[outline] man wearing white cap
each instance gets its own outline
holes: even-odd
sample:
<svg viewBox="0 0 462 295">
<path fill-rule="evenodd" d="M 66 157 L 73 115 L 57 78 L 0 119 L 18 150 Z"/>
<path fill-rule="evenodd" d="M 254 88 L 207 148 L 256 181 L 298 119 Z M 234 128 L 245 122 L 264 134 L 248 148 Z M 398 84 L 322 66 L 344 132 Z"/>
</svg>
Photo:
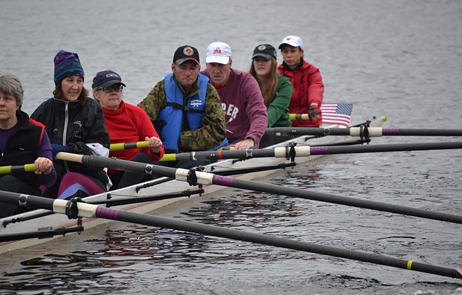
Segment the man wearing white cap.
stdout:
<svg viewBox="0 0 462 295">
<path fill-rule="evenodd" d="M 267 112 L 258 82 L 250 74 L 236 70 L 231 68 L 232 62 L 230 45 L 222 42 L 213 42 L 208 46 L 206 54 L 206 63 L 207 69 L 201 72 L 201 73 L 210 78 L 212 83 L 218 91 L 225 115 L 226 125 L 226 135 L 228 140 L 235 149 L 241 150 L 259 147 L 260 141 L 265 132 L 268 122 Z"/>
<path fill-rule="evenodd" d="M 304 52 L 304 46 L 301 37 L 291 35 L 284 38 L 279 47 L 283 57 L 283 63 L 278 68 L 280 74 L 289 78 L 293 86 L 293 91 L 289 108 L 289 112 L 293 114 L 309 114 L 311 120 L 296 120 L 292 121 L 292 127 L 316 127 L 322 124 L 322 115 L 320 109 L 323 99 L 324 86 L 319 69 L 303 60 Z"/>
</svg>

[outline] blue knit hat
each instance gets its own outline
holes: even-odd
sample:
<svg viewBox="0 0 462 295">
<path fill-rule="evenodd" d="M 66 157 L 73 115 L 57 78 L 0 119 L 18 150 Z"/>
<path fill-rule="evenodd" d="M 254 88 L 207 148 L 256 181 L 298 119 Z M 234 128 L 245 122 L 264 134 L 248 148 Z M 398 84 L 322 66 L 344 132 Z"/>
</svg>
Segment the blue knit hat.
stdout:
<svg viewBox="0 0 462 295">
<path fill-rule="evenodd" d="M 68 52 L 61 49 L 56 55 L 54 59 L 55 68 L 54 75 L 54 79 L 55 85 L 59 84 L 62 80 L 70 76 L 78 76 L 84 78 L 84 72 L 82 67 L 77 53 Z"/>
</svg>

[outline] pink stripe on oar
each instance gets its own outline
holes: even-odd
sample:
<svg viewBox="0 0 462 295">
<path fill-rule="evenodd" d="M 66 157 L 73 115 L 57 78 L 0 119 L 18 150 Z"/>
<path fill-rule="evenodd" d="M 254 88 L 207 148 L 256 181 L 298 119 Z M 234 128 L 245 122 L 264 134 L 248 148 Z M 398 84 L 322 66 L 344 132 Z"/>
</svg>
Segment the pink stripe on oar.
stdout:
<svg viewBox="0 0 462 295">
<path fill-rule="evenodd" d="M 398 135 L 399 133 L 399 129 L 382 129 L 382 134 L 385 135 Z"/>
<path fill-rule="evenodd" d="M 310 154 L 313 155 L 317 155 L 328 154 L 328 148 L 327 146 L 323 146 L 321 147 L 311 147 L 310 150 Z"/>
<path fill-rule="evenodd" d="M 223 176 L 215 175 L 213 178 L 213 184 L 220 185 L 222 185 L 230 187 L 232 186 L 233 178 Z"/>
<path fill-rule="evenodd" d="M 111 209 L 110 208 L 98 207 L 96 211 L 96 217 L 107 219 L 116 220 L 118 220 L 118 216 L 119 210 Z"/>
</svg>

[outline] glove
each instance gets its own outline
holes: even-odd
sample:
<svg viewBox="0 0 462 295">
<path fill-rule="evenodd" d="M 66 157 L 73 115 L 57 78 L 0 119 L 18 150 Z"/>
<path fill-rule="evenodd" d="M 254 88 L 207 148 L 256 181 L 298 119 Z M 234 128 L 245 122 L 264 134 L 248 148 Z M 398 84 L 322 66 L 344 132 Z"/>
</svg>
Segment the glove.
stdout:
<svg viewBox="0 0 462 295">
<path fill-rule="evenodd" d="M 60 152 L 68 152 L 68 149 L 64 146 L 56 144 L 52 144 L 51 147 L 52 145 L 52 152 L 53 158 L 55 158 L 57 153 Z"/>
<path fill-rule="evenodd" d="M 310 107 L 308 112 L 310 121 L 317 119 L 319 119 L 319 114 L 321 114 L 321 110 L 318 108 Z"/>
</svg>

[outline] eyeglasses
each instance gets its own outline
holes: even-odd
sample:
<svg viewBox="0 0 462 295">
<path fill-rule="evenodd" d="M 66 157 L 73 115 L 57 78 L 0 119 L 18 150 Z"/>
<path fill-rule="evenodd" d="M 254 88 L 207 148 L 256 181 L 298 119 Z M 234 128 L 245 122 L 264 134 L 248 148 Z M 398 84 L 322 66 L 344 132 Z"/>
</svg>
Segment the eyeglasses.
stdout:
<svg viewBox="0 0 462 295">
<path fill-rule="evenodd" d="M 106 88 L 100 88 L 97 90 L 103 90 L 103 92 L 107 93 L 111 93 L 112 91 L 121 92 L 123 90 L 123 86 L 121 85 L 117 86 L 114 86 Z"/>
</svg>

